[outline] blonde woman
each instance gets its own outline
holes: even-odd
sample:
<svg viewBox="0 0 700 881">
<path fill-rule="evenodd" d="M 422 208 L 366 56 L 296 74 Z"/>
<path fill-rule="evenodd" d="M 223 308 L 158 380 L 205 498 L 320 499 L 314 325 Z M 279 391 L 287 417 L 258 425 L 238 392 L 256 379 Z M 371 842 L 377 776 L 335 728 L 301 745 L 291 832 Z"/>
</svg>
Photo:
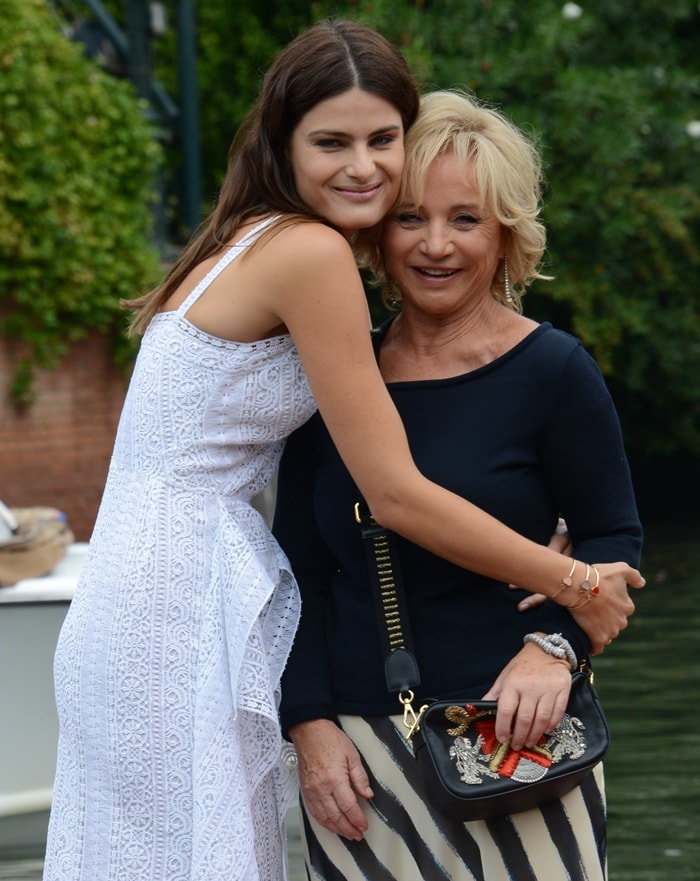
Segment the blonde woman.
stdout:
<svg viewBox="0 0 700 881">
<path fill-rule="evenodd" d="M 577 339 L 521 315 L 520 296 L 529 279 L 537 278 L 546 234 L 540 219 L 540 161 L 533 144 L 501 114 L 460 93 L 436 92 L 423 98 L 418 119 L 407 134 L 405 179 L 400 198 L 383 225 L 375 266 L 401 311 L 373 334 L 379 368 L 404 423 L 415 462 L 428 478 L 478 505 L 533 542 L 546 543 L 563 512 L 573 541 L 575 558 L 593 567 L 616 559 L 638 562 L 642 535 L 616 413 L 598 368 Z M 602 881 L 605 876 L 605 805 L 601 767 L 570 794 L 542 808 L 492 820 L 463 823 L 441 816 L 428 801 L 407 741 L 395 696 L 387 691 L 380 640 L 360 531 L 349 512 L 365 489 L 344 466 L 320 417 L 314 417 L 289 440 L 280 473 L 275 533 L 288 556 L 302 591 L 302 620 L 283 680 L 282 723 L 297 749 L 305 818 L 304 830 L 310 876 L 325 881 Z M 399 540 L 399 556 L 421 680 L 414 699 L 497 698 L 496 738 L 516 750 L 532 747 L 563 718 L 571 683 L 571 669 L 597 649 L 564 606 L 552 601 L 522 615 L 505 580 L 483 570 L 466 571 L 410 541 Z M 577 586 L 587 568 L 574 563 L 557 596 L 568 605 L 594 605 Z"/>
</svg>

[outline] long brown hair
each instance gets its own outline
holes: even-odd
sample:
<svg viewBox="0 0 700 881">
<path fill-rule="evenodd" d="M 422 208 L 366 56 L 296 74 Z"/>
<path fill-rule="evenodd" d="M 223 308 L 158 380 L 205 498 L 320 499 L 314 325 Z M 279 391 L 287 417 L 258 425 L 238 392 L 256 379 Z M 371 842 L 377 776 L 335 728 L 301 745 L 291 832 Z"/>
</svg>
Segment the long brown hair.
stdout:
<svg viewBox="0 0 700 881">
<path fill-rule="evenodd" d="M 324 220 L 313 214 L 298 194 L 287 149 L 293 132 L 304 115 L 320 102 L 355 87 L 378 95 L 390 102 L 400 112 L 405 132 L 409 129 L 417 115 L 419 102 L 418 91 L 408 66 L 401 53 L 377 32 L 361 24 L 342 20 L 323 20 L 302 33 L 281 52 L 265 75 L 258 100 L 237 131 L 229 152 L 229 162 L 216 207 L 196 232 L 161 285 L 141 298 L 126 302 L 125 307 L 135 310 L 130 331 L 142 332 L 152 317 L 193 268 L 226 245 L 241 225 L 251 218 L 274 214 L 284 215 L 281 224 L 301 219 Z"/>
</svg>

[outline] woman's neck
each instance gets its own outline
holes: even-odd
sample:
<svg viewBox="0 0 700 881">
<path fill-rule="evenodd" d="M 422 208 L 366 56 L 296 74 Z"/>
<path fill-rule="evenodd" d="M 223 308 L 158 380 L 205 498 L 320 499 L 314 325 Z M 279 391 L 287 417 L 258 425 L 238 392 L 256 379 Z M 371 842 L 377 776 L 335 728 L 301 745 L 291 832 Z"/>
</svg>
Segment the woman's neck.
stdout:
<svg viewBox="0 0 700 881">
<path fill-rule="evenodd" d="M 407 304 L 390 326 L 380 348 L 380 368 L 386 382 L 447 378 L 464 374 L 490 363 L 510 350 L 537 326 L 535 322 L 521 316 L 493 300 L 457 315 L 444 316 L 427 314 Z"/>
</svg>

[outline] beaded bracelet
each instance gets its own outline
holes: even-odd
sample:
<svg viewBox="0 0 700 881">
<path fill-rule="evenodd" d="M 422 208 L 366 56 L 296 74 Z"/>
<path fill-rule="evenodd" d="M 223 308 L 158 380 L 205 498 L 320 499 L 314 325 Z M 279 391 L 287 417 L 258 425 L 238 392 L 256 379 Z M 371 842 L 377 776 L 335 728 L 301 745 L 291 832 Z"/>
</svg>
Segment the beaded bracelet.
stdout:
<svg viewBox="0 0 700 881">
<path fill-rule="evenodd" d="M 557 633 L 543 636 L 533 633 L 524 635 L 523 644 L 531 642 L 535 644 L 547 654 L 558 659 L 565 660 L 568 662 L 572 673 L 577 669 L 578 663 L 577 658 L 568 640 L 563 637 L 561 633 Z"/>
</svg>

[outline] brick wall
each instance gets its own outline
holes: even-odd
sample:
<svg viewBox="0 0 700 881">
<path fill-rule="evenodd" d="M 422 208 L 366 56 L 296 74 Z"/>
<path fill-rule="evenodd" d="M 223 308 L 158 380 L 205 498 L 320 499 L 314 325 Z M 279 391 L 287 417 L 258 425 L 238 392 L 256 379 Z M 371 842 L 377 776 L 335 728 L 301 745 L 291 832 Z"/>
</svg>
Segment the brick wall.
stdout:
<svg viewBox="0 0 700 881">
<path fill-rule="evenodd" d="M 112 364 L 107 342 L 103 337 L 96 335 L 74 345 L 56 370 L 37 373 L 36 402 L 25 412 L 18 412 L 8 393 L 14 364 L 18 354 L 16 348 L 6 340 L 0 341 L 0 500 L 10 506 L 52 505 L 65 511 L 78 541 L 87 541 L 90 537 L 102 492 L 126 387 L 124 376 Z"/>
</svg>

